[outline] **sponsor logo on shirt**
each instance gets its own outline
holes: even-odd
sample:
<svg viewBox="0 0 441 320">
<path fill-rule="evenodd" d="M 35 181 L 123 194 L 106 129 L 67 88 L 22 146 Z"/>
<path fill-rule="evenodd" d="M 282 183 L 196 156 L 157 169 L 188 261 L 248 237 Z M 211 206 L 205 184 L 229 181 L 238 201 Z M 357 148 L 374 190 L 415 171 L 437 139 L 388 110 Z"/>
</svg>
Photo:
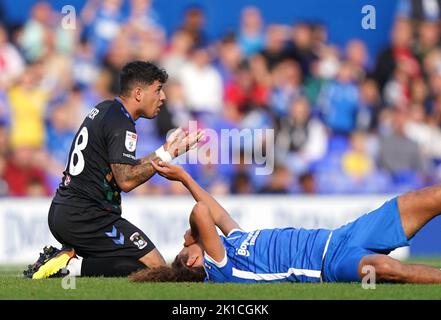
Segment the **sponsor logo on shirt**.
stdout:
<svg viewBox="0 0 441 320">
<path fill-rule="evenodd" d="M 126 131 L 125 145 L 126 149 L 130 152 L 134 152 L 136 148 L 137 138 L 137 134 L 130 131 Z"/>
<path fill-rule="evenodd" d="M 238 255 L 245 256 L 249 257 L 250 253 L 248 249 L 249 246 L 254 246 L 256 239 L 260 233 L 260 230 L 255 230 L 257 231 L 250 232 L 245 240 L 241 243 L 240 247 L 236 249 L 236 254 Z"/>
<path fill-rule="evenodd" d="M 135 160 L 136 160 L 135 156 L 134 156 L 131 154 L 123 153 L 122 155 L 125 157 Z"/>
</svg>

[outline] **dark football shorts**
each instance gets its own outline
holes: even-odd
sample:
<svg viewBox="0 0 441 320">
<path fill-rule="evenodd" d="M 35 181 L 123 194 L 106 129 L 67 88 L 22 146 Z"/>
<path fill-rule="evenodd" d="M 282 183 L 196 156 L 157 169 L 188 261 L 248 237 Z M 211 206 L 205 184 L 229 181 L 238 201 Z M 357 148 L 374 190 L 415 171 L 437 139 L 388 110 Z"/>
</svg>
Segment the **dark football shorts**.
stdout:
<svg viewBox="0 0 441 320">
<path fill-rule="evenodd" d="M 62 245 L 66 245 L 75 249 L 77 254 L 85 258 L 90 257 L 127 257 L 137 259 L 137 260 L 153 250 L 155 246 L 145 234 L 141 230 L 119 215 L 111 212 L 102 211 L 95 207 L 81 208 L 52 203 L 49 211 L 48 220 L 50 230 L 53 235 Z"/>
</svg>

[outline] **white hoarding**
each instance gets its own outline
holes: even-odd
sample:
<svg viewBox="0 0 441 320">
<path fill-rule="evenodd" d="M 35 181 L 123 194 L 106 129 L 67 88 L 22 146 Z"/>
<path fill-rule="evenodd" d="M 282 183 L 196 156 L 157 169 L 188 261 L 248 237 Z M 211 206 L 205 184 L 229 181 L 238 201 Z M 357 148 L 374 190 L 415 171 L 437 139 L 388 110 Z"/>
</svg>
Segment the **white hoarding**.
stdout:
<svg viewBox="0 0 441 320">
<path fill-rule="evenodd" d="M 328 228 L 336 228 L 380 206 L 389 197 L 383 196 L 338 197 L 278 196 L 263 196 L 233 197 L 218 198 L 218 200 L 241 226 L 245 230 L 279 227 Z M 60 246 L 50 233 L 47 223 L 47 215 L 51 199 L 1 199 L 0 204 L 0 264 L 17 264 L 34 262 L 44 244 Z M 123 200 L 123 217 L 142 229 L 154 243 L 168 261 L 172 260 L 181 247 L 183 240 L 182 236 L 188 227 L 188 218 L 194 202 L 191 198 L 183 196 L 153 197 L 132 198 L 128 197 Z M 405 258 L 408 254 L 408 249 L 396 252 L 395 257 Z"/>
</svg>

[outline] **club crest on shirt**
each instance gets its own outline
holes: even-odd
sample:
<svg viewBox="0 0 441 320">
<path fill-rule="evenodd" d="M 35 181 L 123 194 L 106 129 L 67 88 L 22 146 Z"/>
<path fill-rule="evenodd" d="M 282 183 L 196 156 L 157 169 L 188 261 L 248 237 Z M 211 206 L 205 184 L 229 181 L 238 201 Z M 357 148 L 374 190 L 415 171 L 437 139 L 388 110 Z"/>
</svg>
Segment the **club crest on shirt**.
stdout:
<svg viewBox="0 0 441 320">
<path fill-rule="evenodd" d="M 147 241 L 137 232 L 136 232 L 130 236 L 130 240 L 139 248 L 137 249 L 142 249 L 146 247 L 147 245 Z"/>
<path fill-rule="evenodd" d="M 137 139 L 137 134 L 129 131 L 126 131 L 125 146 L 128 151 L 131 152 L 135 151 L 136 147 Z"/>
</svg>

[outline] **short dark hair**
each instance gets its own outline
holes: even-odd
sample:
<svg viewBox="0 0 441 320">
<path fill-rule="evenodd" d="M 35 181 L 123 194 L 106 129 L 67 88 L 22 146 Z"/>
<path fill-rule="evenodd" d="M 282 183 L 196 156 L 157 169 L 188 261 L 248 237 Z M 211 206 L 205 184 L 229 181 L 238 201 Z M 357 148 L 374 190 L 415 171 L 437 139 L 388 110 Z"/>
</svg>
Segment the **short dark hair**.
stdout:
<svg viewBox="0 0 441 320">
<path fill-rule="evenodd" d="M 168 74 L 165 70 L 158 67 L 154 64 L 150 62 L 142 61 L 133 61 L 126 64 L 122 69 L 120 76 L 120 95 L 125 96 L 130 92 L 134 85 L 150 85 L 157 80 L 162 83 L 166 82 L 168 78 Z"/>
</svg>

